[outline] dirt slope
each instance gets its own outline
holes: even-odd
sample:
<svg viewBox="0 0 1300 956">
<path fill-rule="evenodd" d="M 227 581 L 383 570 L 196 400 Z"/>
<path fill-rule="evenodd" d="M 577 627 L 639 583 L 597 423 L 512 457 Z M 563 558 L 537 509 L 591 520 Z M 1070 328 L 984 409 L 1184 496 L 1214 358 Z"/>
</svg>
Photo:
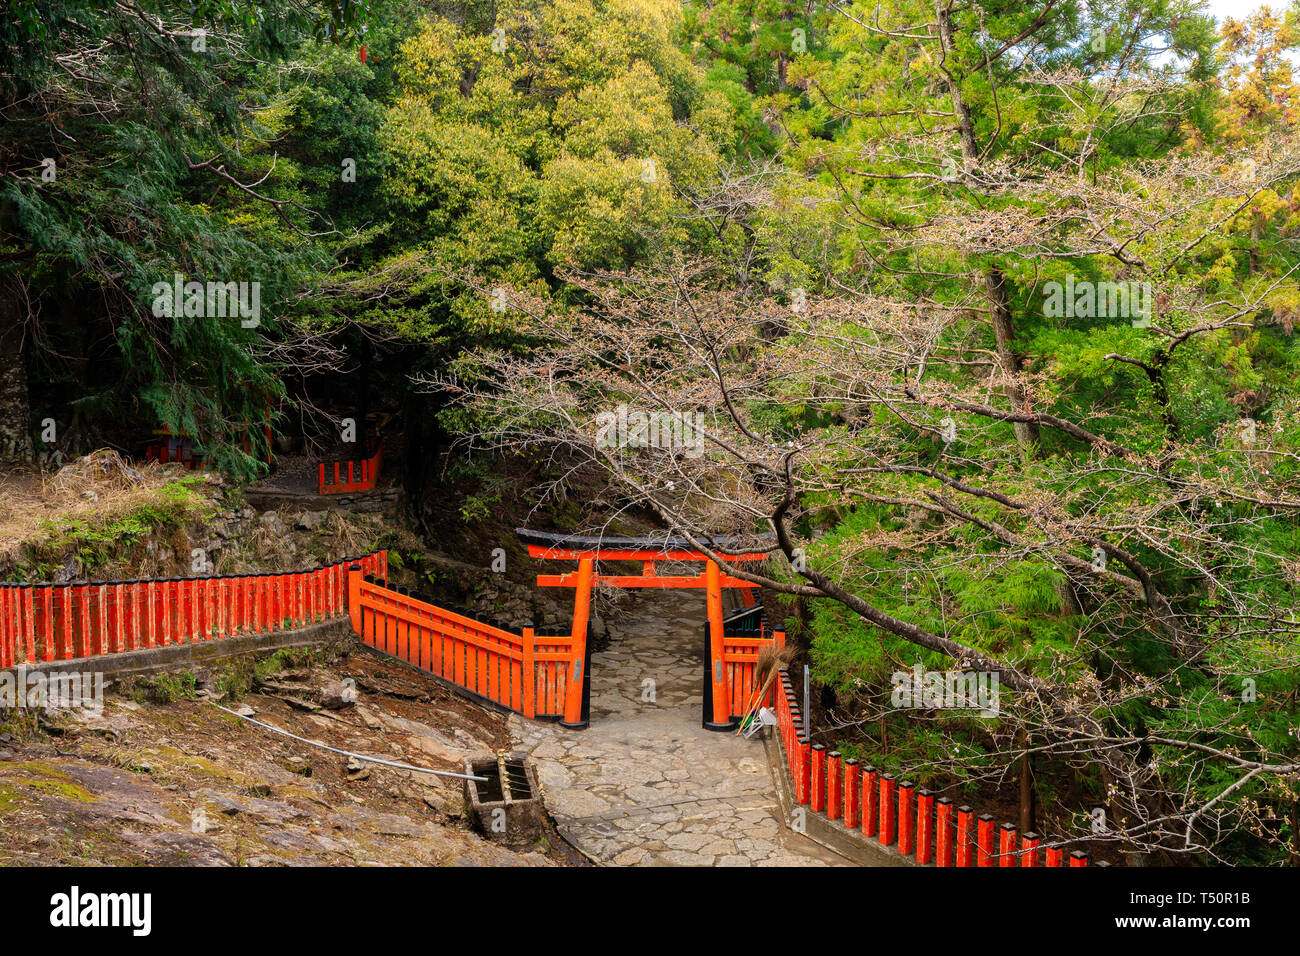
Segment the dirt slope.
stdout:
<svg viewBox="0 0 1300 956">
<path fill-rule="evenodd" d="M 462 812 L 461 782 L 369 764 L 349 766 L 349 758 L 276 735 L 220 711 L 209 702 L 214 696 L 230 707 L 251 706 L 257 719 L 331 746 L 434 769 L 459 770 L 466 754 L 485 755 L 507 745 L 504 718 L 450 694 L 416 671 L 358 651 L 346 656 L 285 663 L 281 658 L 216 675 L 180 675 L 110 692 L 100 715 L 13 711 L 0 735 L 0 864 L 140 865 L 546 865 L 580 862 L 577 854 L 553 836 L 519 853 L 488 842 L 469 829 Z M 320 687 L 347 676 L 356 681 L 357 703 L 334 710 L 318 706 Z M 256 685 L 236 702 L 225 693 L 249 682 Z"/>
</svg>

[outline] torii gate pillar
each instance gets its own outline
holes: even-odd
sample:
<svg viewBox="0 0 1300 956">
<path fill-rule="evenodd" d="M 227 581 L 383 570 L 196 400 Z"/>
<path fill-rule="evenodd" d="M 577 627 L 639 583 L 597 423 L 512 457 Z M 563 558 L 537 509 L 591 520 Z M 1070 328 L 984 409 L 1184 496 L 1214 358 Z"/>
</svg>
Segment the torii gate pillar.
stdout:
<svg viewBox="0 0 1300 956">
<path fill-rule="evenodd" d="M 589 724 L 582 715 L 583 690 L 586 677 L 584 670 L 586 666 L 586 648 L 594 567 L 594 558 L 579 559 L 575 592 L 574 611 L 571 640 L 572 660 L 566 691 L 564 715 L 561 725 L 568 728 L 583 729 Z"/>
<path fill-rule="evenodd" d="M 724 660 L 724 633 L 720 568 L 716 562 L 709 560 L 706 566 L 706 601 L 709 632 L 709 687 L 711 691 L 711 720 L 704 721 L 703 728 L 723 732 L 734 728 L 730 713 L 730 697 Z"/>
</svg>

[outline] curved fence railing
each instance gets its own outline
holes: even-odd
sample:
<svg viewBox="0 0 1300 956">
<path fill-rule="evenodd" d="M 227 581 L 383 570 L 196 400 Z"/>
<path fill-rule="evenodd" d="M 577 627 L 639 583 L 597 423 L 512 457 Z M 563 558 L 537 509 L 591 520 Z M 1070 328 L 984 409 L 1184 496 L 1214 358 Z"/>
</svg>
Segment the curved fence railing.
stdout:
<svg viewBox="0 0 1300 956">
<path fill-rule="evenodd" d="M 286 630 L 343 615 L 347 610 L 346 572 L 349 567 L 359 564 L 366 573 L 387 577 L 387 551 L 380 551 L 305 570 L 182 578 L 66 583 L 0 583 L 0 667 L 68 660 L 122 652 Z"/>
<path fill-rule="evenodd" d="M 370 575 L 354 572 L 349 582 L 352 625 L 362 642 L 432 674 L 470 694 L 530 718 L 559 719 L 563 716 L 567 690 L 572 680 L 584 681 L 584 695 L 589 693 L 586 662 L 575 662 L 574 642 L 568 628 L 537 629 L 525 625 L 518 634 L 499 621 L 475 615 L 463 608 L 447 609 L 405 589 L 388 587 Z"/>
<path fill-rule="evenodd" d="M 790 675 L 782 668 L 776 702 L 777 734 L 789 772 L 793 798 L 797 803 L 839 825 L 861 839 L 877 843 L 919 863 L 947 867 L 1086 867 L 1091 860 L 1087 851 L 1075 850 L 1067 856 L 1060 840 L 1046 839 L 1031 831 L 1020 834 L 1013 823 L 998 825 L 989 813 L 977 816 L 970 806 L 954 807 L 951 798 L 924 789 L 916 790 L 913 783 L 851 758 L 843 759 L 838 751 L 827 753 L 823 744 L 811 744 Z"/>
</svg>

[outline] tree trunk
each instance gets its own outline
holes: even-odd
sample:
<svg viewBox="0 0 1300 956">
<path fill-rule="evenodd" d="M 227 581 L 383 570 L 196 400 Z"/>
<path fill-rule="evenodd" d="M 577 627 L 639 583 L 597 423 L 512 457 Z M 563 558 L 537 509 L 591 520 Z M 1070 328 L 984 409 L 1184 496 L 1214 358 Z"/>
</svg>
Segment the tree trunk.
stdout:
<svg viewBox="0 0 1300 956">
<path fill-rule="evenodd" d="M 27 326 L 24 299 L 11 287 L 0 289 L 0 465 L 31 461 L 33 456 L 30 428 L 31 422 L 27 375 L 24 354 Z"/>
<path fill-rule="evenodd" d="M 1031 755 L 1026 751 L 1020 759 L 1019 833 L 1024 833 L 1037 830 L 1035 816 L 1035 803 L 1033 785 L 1033 768 Z M 1027 748 L 1029 739 L 1025 738 L 1023 745 Z"/>
<path fill-rule="evenodd" d="M 974 124 L 969 108 L 964 100 L 957 79 L 947 61 L 953 50 L 954 42 L 951 16 L 952 10 L 951 2 L 935 0 L 934 7 L 939 34 L 941 58 L 939 66 L 951 99 L 964 161 L 969 165 L 978 159 L 978 149 L 975 137 Z"/>
<path fill-rule="evenodd" d="M 1292 842 L 1290 864 L 1295 867 L 1300 867 L 1300 799 L 1292 802 L 1291 814 Z"/>
<path fill-rule="evenodd" d="M 985 270 L 984 281 L 1000 369 L 1006 381 L 1005 393 L 1014 411 L 1031 412 L 1029 400 L 1019 380 L 1022 369 L 1020 356 L 1013 350 L 1014 330 L 1005 276 L 997 266 L 990 266 Z M 1030 422 L 1014 422 L 1013 427 L 1018 442 L 1024 451 L 1029 452 L 1036 448 L 1039 437 L 1037 425 Z"/>
</svg>

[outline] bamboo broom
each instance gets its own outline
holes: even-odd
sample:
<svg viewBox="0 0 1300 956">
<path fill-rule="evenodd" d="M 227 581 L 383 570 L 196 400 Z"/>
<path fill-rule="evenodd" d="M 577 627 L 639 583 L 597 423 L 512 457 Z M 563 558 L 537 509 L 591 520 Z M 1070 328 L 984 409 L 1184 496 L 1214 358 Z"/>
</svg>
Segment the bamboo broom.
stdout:
<svg viewBox="0 0 1300 956">
<path fill-rule="evenodd" d="M 752 695 L 744 712 L 745 716 L 734 734 L 739 736 L 750 719 L 754 718 L 759 704 L 775 680 L 782 666 L 788 665 L 794 655 L 792 647 L 786 646 L 778 649 L 773 645 L 766 645 L 760 649 L 755 666 L 755 683 L 758 687 L 757 691 Z"/>
</svg>

